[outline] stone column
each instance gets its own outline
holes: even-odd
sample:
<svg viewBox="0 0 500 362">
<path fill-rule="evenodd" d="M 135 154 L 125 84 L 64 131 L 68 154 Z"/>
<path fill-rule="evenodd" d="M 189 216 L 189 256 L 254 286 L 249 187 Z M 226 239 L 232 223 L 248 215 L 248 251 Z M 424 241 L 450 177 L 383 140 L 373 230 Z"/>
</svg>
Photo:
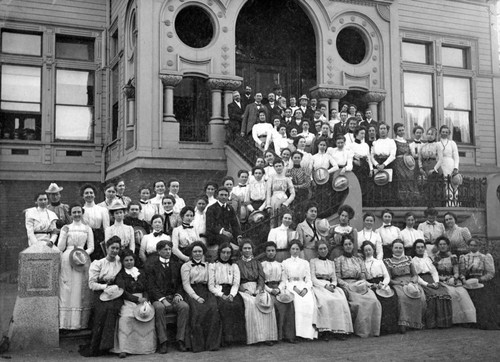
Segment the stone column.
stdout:
<svg viewBox="0 0 500 362">
<path fill-rule="evenodd" d="M 364 97 L 368 104 L 369 109 L 371 110 L 373 119 L 377 121 L 378 122 L 384 119 L 379 119 L 378 110 L 378 104 L 385 99 L 386 95 L 385 91 L 368 91 L 370 92 L 366 93 Z"/>
<path fill-rule="evenodd" d="M 159 142 L 159 147 L 163 148 L 163 140 L 166 143 L 172 142 L 177 143 L 179 139 L 180 128 L 179 124 L 175 118 L 173 106 L 174 96 L 174 88 L 182 81 L 182 76 L 173 74 L 159 74 L 163 85 L 163 116 L 162 120 L 158 125 L 158 134 L 160 135 Z M 163 123 L 168 128 L 168 132 L 163 132 Z"/>
<path fill-rule="evenodd" d="M 311 96 L 318 99 L 320 104 L 327 104 L 328 119 L 329 117 L 330 110 L 334 108 L 338 110 L 339 100 L 344 97 L 347 93 L 347 88 L 335 87 L 330 86 L 332 85 L 321 85 L 321 84 L 311 88 Z"/>
<path fill-rule="evenodd" d="M 126 125 L 131 126 L 135 125 L 135 80 L 131 79 L 123 88 L 122 90 L 127 100 L 127 121 Z"/>
</svg>

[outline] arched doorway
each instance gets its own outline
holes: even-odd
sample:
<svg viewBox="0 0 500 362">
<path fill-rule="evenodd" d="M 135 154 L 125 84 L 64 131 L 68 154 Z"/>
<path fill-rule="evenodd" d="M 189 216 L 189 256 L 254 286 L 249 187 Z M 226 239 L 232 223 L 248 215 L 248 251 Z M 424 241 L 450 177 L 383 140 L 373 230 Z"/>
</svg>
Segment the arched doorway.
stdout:
<svg viewBox="0 0 500 362">
<path fill-rule="evenodd" d="M 314 30 L 310 20 L 307 15 L 297 2 L 293 0 L 249 0 L 240 11 L 236 25 L 236 73 L 244 79 L 243 85 L 250 85 L 253 89 L 253 93 L 262 92 L 265 98 L 273 89 L 274 85 L 280 84 L 283 90 L 283 94 L 288 100 L 291 95 L 298 97 L 302 94 L 308 93 L 310 88 L 316 85 L 316 44 Z"/>
</svg>

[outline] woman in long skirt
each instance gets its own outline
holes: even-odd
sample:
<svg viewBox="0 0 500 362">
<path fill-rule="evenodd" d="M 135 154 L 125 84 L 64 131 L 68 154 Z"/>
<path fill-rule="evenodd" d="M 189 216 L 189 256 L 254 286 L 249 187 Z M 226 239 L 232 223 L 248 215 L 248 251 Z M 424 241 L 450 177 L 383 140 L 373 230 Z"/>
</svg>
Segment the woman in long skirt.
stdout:
<svg viewBox="0 0 500 362">
<path fill-rule="evenodd" d="M 426 328 L 448 328 L 452 326 L 452 306 L 451 297 L 445 288 L 439 282 L 439 275 L 430 258 L 425 254 L 426 250 L 425 241 L 422 239 L 417 239 L 413 245 L 413 253 L 415 256 L 412 260 L 413 265 L 418 276 L 418 282 L 422 287 L 425 293 L 427 305 L 425 319 Z"/>
<path fill-rule="evenodd" d="M 69 211 L 73 222 L 62 227 L 59 239 L 58 246 L 61 251 L 61 269 L 59 287 L 59 324 L 61 329 L 66 329 L 75 330 L 87 328 L 90 316 L 92 296 L 88 284 L 89 267 L 90 265 L 86 263 L 81 269 L 74 269 L 70 264 L 70 254 L 76 248 L 84 249 L 88 255 L 92 254 L 94 247 L 94 242 L 92 230 L 90 227 L 82 223 L 83 209 L 81 205 L 75 204 L 70 207 Z"/>
<path fill-rule="evenodd" d="M 198 352 L 207 350 L 212 351 L 217 351 L 220 347 L 221 333 L 221 325 L 215 296 L 209 292 L 208 285 L 209 276 L 207 264 L 203 262 L 203 257 L 207 250 L 205 245 L 201 241 L 197 241 L 191 244 L 190 252 L 191 260 L 183 264 L 181 268 L 181 277 L 184 290 L 188 296 L 187 301 L 190 308 L 190 322 L 191 348 L 193 352 Z"/>
<path fill-rule="evenodd" d="M 147 321 L 138 321 L 134 315 L 134 311 L 138 306 L 148 302 L 146 274 L 142 271 L 135 267 L 135 253 L 129 249 L 122 250 L 121 259 L 123 267 L 116 277 L 116 284 L 124 290 L 123 298 L 124 303 L 120 311 L 120 315 L 114 342 L 114 347 L 110 352 L 118 353 L 120 358 L 126 357 L 126 354 L 151 354 L 156 352 L 157 342 L 154 317 Z M 149 307 L 154 310 L 152 306 Z"/>
<path fill-rule="evenodd" d="M 298 239 L 290 241 L 290 251 L 291 257 L 282 262 L 286 280 L 285 286 L 289 291 L 294 293 L 294 299 L 296 335 L 306 339 L 312 339 L 317 338 L 317 332 L 315 328 L 316 321 L 314 297 L 312 293 L 312 285 L 309 261 L 299 258 L 302 246 Z"/>
<path fill-rule="evenodd" d="M 241 246 L 242 256 L 237 262 L 240 272 L 240 285 L 239 292 L 245 304 L 245 314 L 247 338 L 247 344 L 251 344 L 264 342 L 268 345 L 273 345 L 278 338 L 278 334 L 276 320 L 276 314 L 274 308 L 268 313 L 264 313 L 257 308 L 258 297 L 261 293 L 265 293 L 265 275 L 261 263 L 253 257 L 254 246 L 249 239 L 243 241 Z"/>
<path fill-rule="evenodd" d="M 245 312 L 243 300 L 238 291 L 240 283 L 240 272 L 238 266 L 232 261 L 233 249 L 229 243 L 222 243 L 219 248 L 217 261 L 208 265 L 209 277 L 208 288 L 216 297 L 222 328 L 222 344 L 225 345 L 246 341 L 245 318 Z"/>
<path fill-rule="evenodd" d="M 314 294 L 317 314 L 316 323 L 316 328 L 321 334 L 324 340 L 329 340 L 328 335 L 332 333 L 335 338 L 341 339 L 345 339 L 349 333 L 353 333 L 353 327 L 349 305 L 344 292 L 341 288 L 337 287 L 337 280 L 334 262 L 328 259 L 328 244 L 325 242 L 320 242 L 317 247 L 318 251 L 318 258 L 315 258 L 310 261 L 311 275 L 313 286 L 312 290 Z"/>
</svg>

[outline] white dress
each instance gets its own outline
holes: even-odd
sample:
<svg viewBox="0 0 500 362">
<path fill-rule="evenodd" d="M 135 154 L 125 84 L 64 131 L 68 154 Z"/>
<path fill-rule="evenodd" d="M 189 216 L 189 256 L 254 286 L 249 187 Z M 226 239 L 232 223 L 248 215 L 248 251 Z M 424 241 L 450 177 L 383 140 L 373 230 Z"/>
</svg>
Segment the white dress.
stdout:
<svg viewBox="0 0 500 362">
<path fill-rule="evenodd" d="M 25 224 L 27 232 L 29 246 L 40 244 L 44 245 L 51 240 L 55 241 L 55 237 L 52 237 L 52 231 L 56 230 L 56 221 L 58 218 L 55 213 L 47 209 L 41 209 L 36 207 L 25 210 Z"/>
<path fill-rule="evenodd" d="M 135 252 L 135 241 L 134 230 L 132 226 L 127 225 L 120 223 L 115 222 L 112 226 L 107 227 L 105 230 L 105 240 L 109 240 L 112 236 L 118 236 L 121 241 L 121 250 L 128 248 L 133 252 Z"/>
<path fill-rule="evenodd" d="M 72 250 L 76 248 L 84 249 L 90 255 L 94 249 L 94 240 L 93 233 L 90 227 L 80 222 L 74 222 L 62 227 L 59 239 L 58 246 L 61 251 L 61 269 L 59 283 L 59 323 L 60 329 L 69 329 L 74 330 L 87 328 L 91 309 L 91 293 L 87 282 L 88 276 L 89 264 L 85 266 L 83 270 L 79 271 L 72 268 L 70 264 L 69 257 Z"/>
<path fill-rule="evenodd" d="M 357 233 L 358 237 L 358 244 L 361 252 L 361 247 L 364 241 L 369 241 L 375 245 L 376 258 L 379 260 L 383 260 L 383 253 L 382 240 L 380 236 L 376 230 L 369 230 L 363 229 Z"/>
<path fill-rule="evenodd" d="M 316 323 L 315 303 L 312 291 L 312 283 L 309 262 L 303 259 L 296 257 L 291 257 L 282 262 L 286 280 L 285 286 L 289 291 L 294 293 L 295 320 L 296 328 L 296 336 L 309 339 L 317 338 L 317 332 L 314 326 Z M 302 297 L 297 293 L 295 292 L 294 287 L 296 287 L 300 290 L 307 289 L 308 292 Z"/>
<path fill-rule="evenodd" d="M 440 167 L 445 177 L 452 174 L 454 168 L 459 168 L 459 156 L 458 149 L 456 143 L 452 140 L 447 140 L 448 142 L 441 141 L 437 142 L 438 160 L 437 164 L 434 166 L 437 171 Z"/>
</svg>

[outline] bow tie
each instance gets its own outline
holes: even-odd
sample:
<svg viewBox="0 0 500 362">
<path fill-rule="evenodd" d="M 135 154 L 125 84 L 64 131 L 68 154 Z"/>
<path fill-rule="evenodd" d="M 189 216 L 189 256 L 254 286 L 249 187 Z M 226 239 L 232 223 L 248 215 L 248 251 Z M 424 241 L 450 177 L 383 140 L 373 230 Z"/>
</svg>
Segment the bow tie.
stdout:
<svg viewBox="0 0 500 362">
<path fill-rule="evenodd" d="M 185 229 L 191 229 L 194 227 L 183 223 L 182 222 L 182 227 Z"/>
<path fill-rule="evenodd" d="M 192 263 L 192 267 L 200 266 L 205 267 L 205 263 L 201 262 L 198 263 L 193 261 Z"/>
<path fill-rule="evenodd" d="M 356 139 L 355 141 L 356 142 L 354 143 L 361 144 L 361 140 Z"/>
<path fill-rule="evenodd" d="M 168 262 L 161 262 L 161 263 L 164 268 L 168 268 L 169 266 L 169 260 L 166 261 Z"/>
<path fill-rule="evenodd" d="M 328 260 L 327 259 L 326 255 L 325 257 L 318 256 L 319 259 L 324 261 Z"/>
<path fill-rule="evenodd" d="M 172 216 L 173 212 L 173 211 L 169 213 L 166 212 L 165 215 L 168 217 Z"/>
<path fill-rule="evenodd" d="M 384 225 L 384 228 L 387 228 L 393 226 L 390 224 L 386 224 L 388 225 Z"/>
<path fill-rule="evenodd" d="M 434 226 L 435 224 L 435 222 L 432 222 L 426 221 L 427 224 L 430 225 Z"/>
<path fill-rule="evenodd" d="M 247 185 L 246 184 L 242 185 L 244 184 L 239 184 L 239 187 L 246 187 Z"/>
<path fill-rule="evenodd" d="M 154 237 L 157 237 L 162 235 L 164 233 L 161 231 L 157 232 L 155 232 L 153 233 Z"/>
<path fill-rule="evenodd" d="M 345 127 L 346 125 L 346 123 L 341 123 L 341 127 Z"/>
<path fill-rule="evenodd" d="M 419 141 L 414 141 L 415 144 L 420 144 L 423 142 Z"/>
<path fill-rule="evenodd" d="M 148 201 L 146 201 L 140 200 L 140 203 L 143 204 L 148 204 Z"/>
</svg>

